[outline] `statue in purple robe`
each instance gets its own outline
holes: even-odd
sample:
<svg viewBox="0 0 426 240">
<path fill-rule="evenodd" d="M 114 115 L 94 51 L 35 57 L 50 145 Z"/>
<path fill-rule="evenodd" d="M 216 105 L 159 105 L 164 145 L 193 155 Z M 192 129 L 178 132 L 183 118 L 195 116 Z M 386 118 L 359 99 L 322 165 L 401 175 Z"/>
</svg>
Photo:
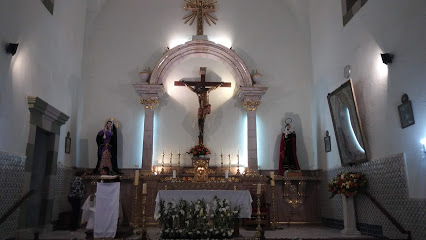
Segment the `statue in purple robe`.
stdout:
<svg viewBox="0 0 426 240">
<path fill-rule="evenodd" d="M 108 120 L 105 125 L 103 129 L 99 131 L 96 137 L 97 147 L 98 145 L 97 156 L 98 159 L 96 167 L 94 171 L 95 174 L 110 175 L 114 175 L 119 174 L 117 163 L 117 132 L 116 127 L 113 121 Z"/>
</svg>

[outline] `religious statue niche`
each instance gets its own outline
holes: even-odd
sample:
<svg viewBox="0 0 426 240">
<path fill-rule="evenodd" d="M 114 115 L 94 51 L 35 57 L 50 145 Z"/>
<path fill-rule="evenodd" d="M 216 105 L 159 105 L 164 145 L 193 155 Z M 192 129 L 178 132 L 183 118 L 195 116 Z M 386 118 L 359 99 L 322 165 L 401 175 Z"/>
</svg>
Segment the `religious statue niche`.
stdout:
<svg viewBox="0 0 426 240">
<path fill-rule="evenodd" d="M 295 130 L 291 128 L 291 124 L 292 120 L 291 118 L 287 118 L 285 121 L 286 125 L 284 130 L 282 133 L 280 146 L 279 163 L 279 175 L 283 175 L 284 171 L 291 170 L 300 170 L 296 152 L 296 137 Z"/>
<path fill-rule="evenodd" d="M 117 129 L 119 125 L 117 120 L 111 118 L 106 121 L 103 129 L 99 131 L 96 137 L 96 141 L 98 149 L 97 150 L 97 164 L 93 174 L 108 175 L 115 175 L 120 174 L 117 163 Z"/>
<path fill-rule="evenodd" d="M 185 86 L 197 95 L 199 104 L 198 112 L 197 117 L 198 115 L 198 120 L 199 136 L 198 134 L 199 141 L 199 145 L 203 145 L 204 127 L 205 119 L 207 115 L 211 113 L 211 106 L 209 103 L 209 93 L 219 87 L 231 87 L 231 83 L 219 82 L 205 82 L 206 71 L 207 67 L 200 67 L 201 82 L 189 81 L 175 81 L 173 86 Z"/>
</svg>

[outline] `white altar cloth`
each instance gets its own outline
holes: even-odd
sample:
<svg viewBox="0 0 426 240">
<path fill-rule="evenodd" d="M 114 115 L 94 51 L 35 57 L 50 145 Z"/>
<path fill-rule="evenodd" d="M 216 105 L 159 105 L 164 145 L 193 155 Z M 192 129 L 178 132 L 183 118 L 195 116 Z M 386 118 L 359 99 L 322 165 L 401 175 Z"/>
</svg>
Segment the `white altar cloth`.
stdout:
<svg viewBox="0 0 426 240">
<path fill-rule="evenodd" d="M 200 199 L 204 199 L 205 203 L 212 204 L 215 196 L 221 199 L 228 199 L 231 203 L 231 207 L 237 206 L 241 206 L 239 218 L 250 218 L 252 213 L 252 198 L 248 190 L 159 190 L 157 194 L 156 199 L 155 214 L 159 214 L 159 205 L 160 199 L 164 199 L 166 204 L 170 202 L 176 201 L 176 203 L 181 199 L 191 202 L 195 202 Z"/>
<path fill-rule="evenodd" d="M 95 209 L 94 232 L 94 238 L 114 238 L 116 234 L 117 224 L 118 219 L 119 215 L 119 205 L 120 185 L 119 181 L 114 183 L 97 183 L 96 200 Z"/>
</svg>

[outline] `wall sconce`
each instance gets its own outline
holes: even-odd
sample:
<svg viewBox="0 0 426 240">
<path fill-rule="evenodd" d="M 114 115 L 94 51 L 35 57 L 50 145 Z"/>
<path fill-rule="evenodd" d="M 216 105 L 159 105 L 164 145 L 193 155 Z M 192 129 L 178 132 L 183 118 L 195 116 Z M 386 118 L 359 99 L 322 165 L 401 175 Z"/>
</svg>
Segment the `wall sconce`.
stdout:
<svg viewBox="0 0 426 240">
<path fill-rule="evenodd" d="M 7 43 L 5 47 L 6 53 L 11 54 L 12 56 L 16 54 L 18 47 L 19 44 L 17 43 Z"/>
<path fill-rule="evenodd" d="M 381 56 L 383 63 L 387 65 L 393 62 L 394 56 L 393 54 L 389 53 L 384 53 L 382 54 L 381 55 Z"/>
</svg>

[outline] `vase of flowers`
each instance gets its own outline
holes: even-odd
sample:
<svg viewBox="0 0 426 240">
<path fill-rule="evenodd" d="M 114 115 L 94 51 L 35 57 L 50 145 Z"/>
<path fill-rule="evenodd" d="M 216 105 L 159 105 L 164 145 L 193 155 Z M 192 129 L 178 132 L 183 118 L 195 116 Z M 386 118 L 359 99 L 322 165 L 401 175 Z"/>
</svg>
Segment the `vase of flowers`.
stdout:
<svg viewBox="0 0 426 240">
<path fill-rule="evenodd" d="M 343 210 L 344 220 L 344 228 L 341 232 L 345 234 L 361 234 L 356 228 L 355 210 L 354 203 L 354 196 L 365 189 L 367 185 L 367 181 L 365 175 L 360 173 L 354 172 L 340 172 L 328 185 L 328 191 L 332 193 L 331 199 L 333 197 L 337 194 L 342 195 Z"/>
<path fill-rule="evenodd" d="M 197 144 L 199 145 L 196 145 L 189 150 L 188 154 L 193 154 L 194 157 L 199 157 L 207 155 L 211 153 L 209 149 L 202 144 Z"/>
</svg>

